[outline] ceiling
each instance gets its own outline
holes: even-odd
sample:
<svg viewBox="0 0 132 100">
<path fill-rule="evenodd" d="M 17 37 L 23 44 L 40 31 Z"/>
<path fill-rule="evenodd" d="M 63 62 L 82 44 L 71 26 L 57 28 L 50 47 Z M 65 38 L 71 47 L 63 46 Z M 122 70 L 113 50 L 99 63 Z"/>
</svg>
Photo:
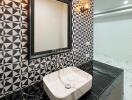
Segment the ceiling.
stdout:
<svg viewBox="0 0 132 100">
<path fill-rule="evenodd" d="M 98 12 L 106 10 L 115 8 L 120 7 L 126 5 L 132 4 L 132 0 L 95 0 L 95 6 L 94 4 L 95 9 L 94 7 L 94 12 Z M 125 3 L 127 4 L 124 4 Z"/>
</svg>

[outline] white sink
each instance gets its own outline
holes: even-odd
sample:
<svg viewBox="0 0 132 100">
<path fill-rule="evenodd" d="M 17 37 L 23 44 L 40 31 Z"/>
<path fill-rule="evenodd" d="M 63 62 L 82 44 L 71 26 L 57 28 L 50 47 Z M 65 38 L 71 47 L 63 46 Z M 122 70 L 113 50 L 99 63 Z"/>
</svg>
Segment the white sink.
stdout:
<svg viewBox="0 0 132 100">
<path fill-rule="evenodd" d="M 45 76 L 43 79 L 45 92 L 46 92 L 50 99 L 51 100 L 76 100 L 78 99 L 88 91 L 91 89 L 92 85 L 92 76 L 89 74 L 83 71 L 76 67 L 68 67 L 63 69 L 62 69 L 58 71 L 57 71 Z"/>
</svg>

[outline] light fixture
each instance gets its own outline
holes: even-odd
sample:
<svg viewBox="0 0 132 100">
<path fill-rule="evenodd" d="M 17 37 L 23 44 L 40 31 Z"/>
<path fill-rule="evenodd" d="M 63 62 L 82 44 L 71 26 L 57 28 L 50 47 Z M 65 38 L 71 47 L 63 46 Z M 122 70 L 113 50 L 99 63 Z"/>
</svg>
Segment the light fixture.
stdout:
<svg viewBox="0 0 132 100">
<path fill-rule="evenodd" d="M 122 3 L 127 4 L 128 4 L 129 1 L 126 0 Z"/>
<path fill-rule="evenodd" d="M 76 3 L 76 7 L 75 11 L 78 12 L 82 12 L 82 13 L 90 9 L 91 5 L 90 4 L 90 0 L 78 0 L 78 3 Z"/>
<path fill-rule="evenodd" d="M 82 7 L 80 7 L 80 11 L 83 12 L 89 9 L 90 7 L 91 6 L 87 3 L 85 3 L 85 5 L 84 3 Z"/>
</svg>

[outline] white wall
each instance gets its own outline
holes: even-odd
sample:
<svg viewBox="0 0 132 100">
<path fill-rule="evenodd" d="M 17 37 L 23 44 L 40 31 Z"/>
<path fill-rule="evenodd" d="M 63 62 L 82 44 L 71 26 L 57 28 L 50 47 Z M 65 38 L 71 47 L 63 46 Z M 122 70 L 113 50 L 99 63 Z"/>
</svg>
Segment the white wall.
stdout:
<svg viewBox="0 0 132 100">
<path fill-rule="evenodd" d="M 132 14 L 123 15 L 123 14 L 121 15 L 111 16 L 96 18 L 94 24 L 94 59 L 98 59 L 100 57 L 105 57 L 103 56 L 107 57 L 103 59 L 110 58 L 116 61 L 124 62 L 128 62 L 132 63 Z"/>
</svg>

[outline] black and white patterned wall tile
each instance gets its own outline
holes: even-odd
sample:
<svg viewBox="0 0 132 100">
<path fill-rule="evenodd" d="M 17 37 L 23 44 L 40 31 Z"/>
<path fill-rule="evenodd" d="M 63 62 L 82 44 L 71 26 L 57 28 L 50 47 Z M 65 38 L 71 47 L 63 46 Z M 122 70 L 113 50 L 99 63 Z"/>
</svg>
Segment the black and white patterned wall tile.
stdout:
<svg viewBox="0 0 132 100">
<path fill-rule="evenodd" d="M 73 0 L 73 11 L 72 9 L 73 17 L 72 21 L 73 23 L 73 36 L 72 34 L 73 41 L 72 46 L 73 44 L 73 49 L 71 52 L 63 53 L 46 57 L 30 60 L 27 59 L 28 50 L 27 46 L 28 40 L 28 9 L 28 0 L 0 0 L 0 98 L 20 89 L 21 88 L 26 87 L 38 81 L 42 80 L 43 76 L 59 69 L 62 68 L 60 65 L 57 65 L 57 59 L 60 59 L 64 67 L 71 66 L 78 66 L 91 60 L 92 60 L 93 54 L 93 26 L 92 28 L 93 20 L 92 22 L 93 16 L 93 0 L 91 0 L 91 9 L 88 11 L 82 13 L 76 11 L 76 7 L 81 4 L 80 1 L 82 0 Z M 90 45 L 86 45 L 86 42 L 90 43 L 88 44 Z M 87 53 L 87 58 L 86 56 Z"/>
<path fill-rule="evenodd" d="M 93 48 L 93 32 L 92 28 L 93 20 L 92 21 L 93 15 L 93 1 L 91 0 L 91 9 L 88 10 L 90 11 L 80 12 L 76 11 L 77 9 L 76 7 L 81 5 L 81 2 L 84 0 L 74 0 L 73 3 L 73 20 L 72 18 L 73 26 L 73 51 L 74 63 L 75 67 L 76 65 L 80 65 L 91 60 L 92 60 Z M 90 44 L 87 44 L 88 43 Z"/>
</svg>

